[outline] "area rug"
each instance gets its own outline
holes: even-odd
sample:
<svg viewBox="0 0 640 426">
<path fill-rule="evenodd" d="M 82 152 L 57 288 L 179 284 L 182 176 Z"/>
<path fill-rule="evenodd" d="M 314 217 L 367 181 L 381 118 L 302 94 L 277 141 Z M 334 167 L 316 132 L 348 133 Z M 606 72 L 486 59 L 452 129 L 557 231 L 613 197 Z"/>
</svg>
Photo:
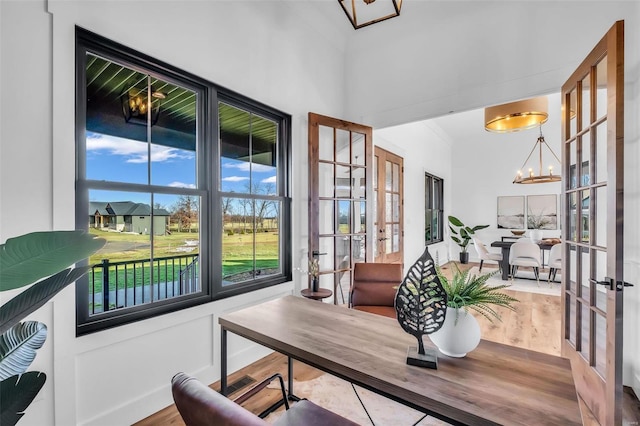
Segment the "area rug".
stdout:
<svg viewBox="0 0 640 426">
<path fill-rule="evenodd" d="M 533 271 L 529 270 L 520 269 L 513 280 L 502 280 L 500 272 L 490 278 L 486 283 L 491 286 L 504 285 L 509 285 L 509 290 L 534 293 L 560 296 L 560 282 L 561 277 L 559 271 L 556 276 L 556 282 L 549 283 L 547 280 L 547 271 L 540 271 L 540 282 L 538 287 Z M 479 275 L 478 267 L 475 266 L 470 269 L 470 274 Z M 498 270 L 483 267 L 482 274 Z"/>
<path fill-rule="evenodd" d="M 427 417 L 422 413 L 355 385 L 357 396 L 349 382 L 327 374 L 323 374 L 315 379 L 307 381 L 294 381 L 294 394 L 302 398 L 306 398 L 313 402 L 361 425 L 390 426 L 404 425 L 435 426 L 447 425 L 449 424 L 432 417 Z M 265 419 L 272 424 L 281 414 L 277 412 L 270 415 Z M 371 421 L 362 405 L 363 403 L 371 417 Z M 362 400 L 361 404 L 358 397 Z"/>
</svg>

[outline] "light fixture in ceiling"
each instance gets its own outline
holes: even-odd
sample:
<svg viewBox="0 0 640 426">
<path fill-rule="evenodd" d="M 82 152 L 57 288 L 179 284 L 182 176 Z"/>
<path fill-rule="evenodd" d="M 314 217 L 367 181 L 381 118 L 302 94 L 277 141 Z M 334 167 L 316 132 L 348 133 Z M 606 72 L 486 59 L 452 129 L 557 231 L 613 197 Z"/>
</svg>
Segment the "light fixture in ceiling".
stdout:
<svg viewBox="0 0 640 426">
<path fill-rule="evenodd" d="M 399 16 L 402 4 L 402 0 L 338 0 L 348 18 L 355 29 L 357 29 L 398 16 Z"/>
<path fill-rule="evenodd" d="M 485 130 L 496 133 L 508 133 L 533 128 L 538 126 L 546 122 L 548 118 L 548 100 L 546 96 L 533 98 L 485 108 Z"/>
<path fill-rule="evenodd" d="M 146 125 L 148 118 L 148 111 L 151 111 L 150 123 L 153 127 L 157 122 L 160 114 L 160 108 L 162 101 L 166 99 L 167 94 L 159 91 L 151 91 L 151 103 L 147 99 L 147 89 L 130 88 L 124 92 L 121 96 L 123 115 L 127 123 L 141 124 Z"/>
<path fill-rule="evenodd" d="M 540 135 L 534 145 L 534 146 L 520 169 L 517 173 L 513 181 L 514 184 L 530 184 L 556 182 L 561 180 L 561 175 L 558 173 L 554 175 L 553 166 L 551 163 L 545 170 L 543 175 L 543 150 L 543 146 L 545 146 L 553 156 L 557 162 L 558 166 L 560 165 L 560 161 L 558 157 L 546 142 L 542 133 L 541 126 L 540 127 Z M 528 167 L 526 174 L 523 174 L 523 170 L 527 167 L 529 160 L 536 149 L 538 149 L 538 167 L 539 167 L 537 176 L 532 166 Z"/>
</svg>

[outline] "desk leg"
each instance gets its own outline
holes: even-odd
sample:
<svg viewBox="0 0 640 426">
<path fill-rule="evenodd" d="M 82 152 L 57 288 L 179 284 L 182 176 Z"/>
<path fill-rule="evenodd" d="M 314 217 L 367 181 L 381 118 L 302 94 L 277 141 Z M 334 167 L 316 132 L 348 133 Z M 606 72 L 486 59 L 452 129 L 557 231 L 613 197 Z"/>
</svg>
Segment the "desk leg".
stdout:
<svg viewBox="0 0 640 426">
<path fill-rule="evenodd" d="M 220 380 L 221 386 L 221 394 L 227 397 L 227 330 L 222 326 L 221 333 L 221 376 Z"/>
<path fill-rule="evenodd" d="M 290 357 L 288 357 L 288 399 L 295 402 L 300 400 L 300 398 L 294 395 L 293 390 L 293 382 L 294 378 L 293 367 L 293 359 Z"/>
<path fill-rule="evenodd" d="M 505 281 L 509 279 L 509 258 L 510 248 L 508 247 L 502 247 L 502 259 L 501 263 L 502 275 L 502 280 L 506 280 Z"/>
</svg>

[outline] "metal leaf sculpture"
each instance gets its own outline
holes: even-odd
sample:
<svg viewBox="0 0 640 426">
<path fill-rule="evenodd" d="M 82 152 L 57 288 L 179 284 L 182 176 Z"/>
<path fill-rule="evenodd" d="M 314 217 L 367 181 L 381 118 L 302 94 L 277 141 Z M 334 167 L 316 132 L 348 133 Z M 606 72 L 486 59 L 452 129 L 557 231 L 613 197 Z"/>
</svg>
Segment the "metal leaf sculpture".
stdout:
<svg viewBox="0 0 640 426">
<path fill-rule="evenodd" d="M 397 318 L 402 328 L 408 333 L 416 337 L 418 344 L 418 355 L 425 355 L 425 351 L 422 336 L 436 331 L 442 327 L 446 315 L 447 295 L 437 275 L 433 259 L 426 248 L 424 252 L 411 267 L 397 291 L 395 299 L 395 307 L 397 314 Z"/>
</svg>

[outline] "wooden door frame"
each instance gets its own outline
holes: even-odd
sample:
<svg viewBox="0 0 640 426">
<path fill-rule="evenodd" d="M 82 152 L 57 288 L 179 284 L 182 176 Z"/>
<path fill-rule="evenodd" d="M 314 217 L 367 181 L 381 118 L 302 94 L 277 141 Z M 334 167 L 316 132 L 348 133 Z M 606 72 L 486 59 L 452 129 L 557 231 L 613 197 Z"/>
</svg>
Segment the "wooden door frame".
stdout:
<svg viewBox="0 0 640 426">
<path fill-rule="evenodd" d="M 373 204 L 372 198 L 373 188 L 372 180 L 373 176 L 373 150 L 372 135 L 373 129 L 369 126 L 364 125 L 315 113 L 309 112 L 308 117 L 308 156 L 309 160 L 308 195 L 308 209 L 309 257 L 315 251 L 319 251 L 319 214 L 313 214 L 320 210 L 319 197 L 312 197 L 319 187 L 319 125 L 364 135 L 364 164 L 366 185 L 365 190 L 366 197 L 365 204 L 366 213 L 365 232 L 365 262 L 373 262 L 373 217 L 371 213 Z M 336 295 L 336 284 L 334 281 L 334 304 L 337 300 Z M 349 265 L 348 271 L 352 270 L 353 266 Z"/>
<path fill-rule="evenodd" d="M 562 87 L 562 109 L 563 173 L 565 177 L 561 194 L 564 208 L 563 221 L 568 212 L 566 199 L 569 186 L 568 178 L 569 174 L 567 158 L 570 158 L 570 144 L 566 142 L 571 139 L 570 122 L 570 94 L 575 82 L 582 80 L 586 75 L 591 75 L 591 87 L 597 87 L 592 70 L 592 65 L 607 55 L 607 124 L 607 142 L 607 244 L 607 277 L 613 277 L 614 283 L 623 281 L 623 186 L 624 178 L 623 159 L 624 131 L 624 21 L 617 21 L 585 59 Z M 622 424 L 622 343 L 622 313 L 623 293 L 621 289 L 607 290 L 606 362 L 607 366 L 614 364 L 613 368 L 608 367 L 605 379 L 601 381 L 594 368 L 588 365 L 580 353 L 569 343 L 570 325 L 566 320 L 568 274 L 563 272 L 561 297 L 562 315 L 562 355 L 571 360 L 577 390 L 589 390 L 579 394 L 596 417 L 603 424 Z M 568 244 L 568 226 L 563 226 L 562 230 L 563 244 Z M 568 271 L 568 256 L 563 256 L 562 271 Z M 593 95 L 589 105 L 592 110 L 595 104 Z M 590 339 L 591 351 L 595 350 L 594 342 Z M 600 281 L 606 277 L 595 277 Z M 576 133 L 582 127 L 577 126 Z M 576 320 L 576 329 L 580 326 Z M 615 147 L 614 152 L 609 148 Z"/>
<path fill-rule="evenodd" d="M 378 258 L 382 258 L 382 261 L 386 263 L 404 263 L 404 213 L 403 209 L 404 205 L 404 160 L 401 156 L 383 148 L 375 146 L 373 156 L 380 158 L 380 154 L 398 161 L 401 166 L 399 172 L 399 189 L 400 199 L 399 224 L 400 230 L 399 239 L 400 255 L 399 259 L 388 260 L 380 247 L 384 245 L 384 242 L 379 240 L 379 235 L 381 230 L 379 225 L 380 223 L 379 218 L 382 213 L 386 219 L 385 206 L 385 198 L 379 195 L 385 192 L 385 171 L 384 164 L 379 163 L 377 167 L 377 176 L 373 176 L 377 183 L 377 190 L 378 194 L 377 201 L 375 223 L 378 223 L 378 227 L 373 230 L 374 244 L 378 244 Z M 376 262 L 378 259 L 374 259 Z"/>
</svg>

